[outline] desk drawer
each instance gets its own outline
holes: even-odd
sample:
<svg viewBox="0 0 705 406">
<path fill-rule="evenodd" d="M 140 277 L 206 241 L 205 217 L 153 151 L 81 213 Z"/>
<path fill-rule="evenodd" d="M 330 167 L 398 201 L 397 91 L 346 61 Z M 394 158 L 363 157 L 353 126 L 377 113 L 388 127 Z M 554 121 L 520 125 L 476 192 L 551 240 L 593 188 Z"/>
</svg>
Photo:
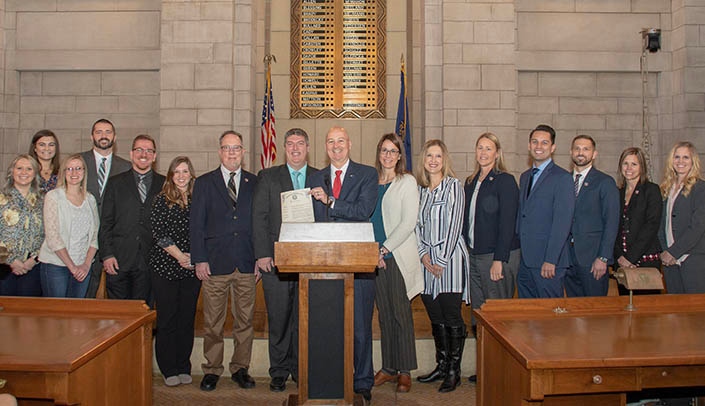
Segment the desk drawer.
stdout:
<svg viewBox="0 0 705 406">
<path fill-rule="evenodd" d="M 705 380 L 705 366 L 666 366 L 664 367 L 655 367 L 641 368 L 641 373 L 642 387 L 647 388 L 681 387 L 686 386 L 701 386 Z"/>
<path fill-rule="evenodd" d="M 638 390 L 638 385 L 637 372 L 636 368 L 595 368 L 593 369 L 572 369 L 562 370 L 558 369 L 550 371 L 552 386 L 546 393 L 560 394 L 581 393 L 590 393 L 628 391 Z"/>
</svg>

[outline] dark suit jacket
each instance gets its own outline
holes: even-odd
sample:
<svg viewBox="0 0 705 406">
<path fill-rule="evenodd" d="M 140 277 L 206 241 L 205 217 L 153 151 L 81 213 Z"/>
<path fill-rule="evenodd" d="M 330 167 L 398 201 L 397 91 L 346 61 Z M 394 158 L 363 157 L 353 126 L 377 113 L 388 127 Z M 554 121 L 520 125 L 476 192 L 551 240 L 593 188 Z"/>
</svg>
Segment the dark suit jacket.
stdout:
<svg viewBox="0 0 705 406">
<path fill-rule="evenodd" d="M 141 203 L 133 170 L 129 170 L 114 176 L 107 185 L 104 191 L 99 237 L 100 257 L 104 260 L 111 257 L 115 257 L 121 270 L 133 269 L 137 255 L 141 255 L 147 264 L 150 250 L 153 244 L 153 240 L 150 217 L 153 198 L 161 191 L 165 179 L 163 175 L 153 172 L 152 183 L 144 203 Z"/>
<path fill-rule="evenodd" d="M 218 168 L 197 178 L 194 185 L 191 210 L 190 225 L 191 259 L 193 263 L 209 262 L 211 275 L 224 275 L 233 273 L 236 267 L 241 273 L 254 273 L 254 255 L 252 241 L 252 200 L 257 180 L 255 175 L 242 169 L 240 180 L 237 208 L 233 207 L 220 167 Z"/>
<path fill-rule="evenodd" d="M 609 263 L 613 263 L 613 251 L 618 229 L 620 216 L 619 193 L 613 178 L 592 167 L 584 180 L 576 200 L 571 234 L 574 242 L 573 247 L 578 264 L 583 267 L 590 267 L 597 257 L 606 257 Z"/>
<path fill-rule="evenodd" d="M 99 193 L 98 180 L 95 157 L 93 149 L 80 153 L 86 164 L 87 187 L 87 191 L 94 195 L 96 200 L 99 213 L 102 211 L 102 198 Z M 113 153 L 112 162 L 108 179 L 116 175 L 130 170 L 132 166 L 130 162 L 120 157 Z"/>
<path fill-rule="evenodd" d="M 619 229 L 614 246 L 614 259 L 624 256 L 631 264 L 635 264 L 646 254 L 657 254 L 662 252 L 658 238 L 659 227 L 661 222 L 663 203 L 659 186 L 649 181 L 637 185 L 631 197 L 629 204 L 620 217 Z M 620 208 L 624 207 L 626 187 L 619 189 L 620 197 Z M 627 253 L 625 253 L 622 243 L 622 231 L 626 236 Z"/>
<path fill-rule="evenodd" d="M 287 164 L 274 167 L 261 170 L 258 175 L 257 187 L 255 188 L 253 200 L 253 238 L 255 258 L 274 257 L 274 243 L 278 241 L 281 225 L 281 206 L 280 193 L 294 189 Z M 310 184 L 311 176 L 318 170 L 308 165 L 306 172 L 306 188 Z"/>
<path fill-rule="evenodd" d="M 318 200 L 314 200 L 314 213 L 316 221 L 340 221 L 345 222 L 368 221 L 375 209 L 378 195 L 378 176 L 375 168 L 350 161 L 348 168 L 345 174 L 340 195 L 333 207 L 328 208 Z M 322 187 L 328 195 L 332 195 L 332 180 L 330 174 L 330 166 L 327 166 L 311 176 L 310 183 L 311 187 Z"/>
<path fill-rule="evenodd" d="M 540 268 L 544 262 L 553 264 L 557 267 L 569 267 L 570 261 L 568 247 L 575 202 L 574 187 L 572 177 L 568 172 L 551 161 L 544 170 L 539 178 L 533 184 L 530 196 L 527 199 L 528 180 L 532 170 L 525 171 L 520 178 L 520 186 L 519 207 L 517 217 L 517 231 L 520 241 L 523 262 L 529 267 Z"/>
<path fill-rule="evenodd" d="M 662 220 L 659 230 L 659 239 L 663 250 L 667 250 L 670 254 L 677 258 L 687 253 L 692 254 L 705 254 L 705 203 L 705 182 L 699 180 L 693 186 L 690 193 L 686 198 L 681 191 L 674 202 L 671 218 L 674 242 L 671 246 L 667 246 L 665 234 L 665 222 L 667 205 L 664 201 Z"/>
<path fill-rule="evenodd" d="M 494 260 L 508 262 L 510 251 L 519 248 L 519 242 L 515 232 L 516 220 L 519 198 L 519 192 L 515 178 L 510 174 L 492 170 L 481 184 L 477 195 L 474 220 L 474 246 L 471 251 L 472 254 L 483 254 L 494 253 Z M 464 238 L 469 242 L 469 218 L 468 213 L 473 193 L 477 183 L 478 175 L 465 185 L 465 205 L 463 231 Z"/>
</svg>

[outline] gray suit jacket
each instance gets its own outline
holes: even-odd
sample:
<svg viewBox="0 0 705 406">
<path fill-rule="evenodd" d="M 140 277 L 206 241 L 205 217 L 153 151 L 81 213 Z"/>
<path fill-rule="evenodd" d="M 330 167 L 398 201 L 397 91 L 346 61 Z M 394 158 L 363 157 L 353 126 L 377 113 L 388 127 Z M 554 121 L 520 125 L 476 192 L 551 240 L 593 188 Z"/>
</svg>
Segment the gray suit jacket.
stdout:
<svg viewBox="0 0 705 406">
<path fill-rule="evenodd" d="M 96 200 L 99 214 L 102 212 L 102 207 L 103 197 L 99 192 L 96 160 L 92 149 L 81 153 L 81 155 L 86 163 L 87 191 L 93 194 Z M 113 153 L 112 162 L 108 179 L 118 174 L 122 173 L 131 169 L 131 163 Z"/>
<path fill-rule="evenodd" d="M 663 250 L 667 250 L 670 254 L 676 258 L 680 257 L 684 254 L 705 254 L 705 182 L 701 181 L 697 181 L 693 186 L 688 196 L 683 196 L 682 190 L 675 199 L 671 215 L 671 219 L 674 241 L 671 247 L 667 245 L 665 232 L 667 209 L 667 203 L 664 201 L 662 218 L 659 233 L 659 239 Z"/>
</svg>

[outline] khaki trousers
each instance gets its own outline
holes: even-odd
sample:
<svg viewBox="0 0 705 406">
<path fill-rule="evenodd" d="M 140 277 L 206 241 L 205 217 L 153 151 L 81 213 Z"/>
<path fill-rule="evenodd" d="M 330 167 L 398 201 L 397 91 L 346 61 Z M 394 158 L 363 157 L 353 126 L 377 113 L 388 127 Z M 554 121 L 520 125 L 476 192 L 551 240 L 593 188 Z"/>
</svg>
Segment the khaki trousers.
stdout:
<svg viewBox="0 0 705 406">
<path fill-rule="evenodd" d="M 202 283 L 204 323 L 204 355 L 207 362 L 202 365 L 203 374 L 211 374 L 220 375 L 224 372 L 223 361 L 223 352 L 224 348 L 223 335 L 224 324 L 226 317 L 228 295 L 231 299 L 231 310 L 234 319 L 233 328 L 233 335 L 234 351 L 229 366 L 231 374 L 242 368 L 248 369 L 250 362 L 254 332 L 252 323 L 256 295 L 255 291 L 256 281 L 254 273 L 241 273 L 236 269 L 232 274 L 224 275 L 211 275 L 209 279 Z"/>
</svg>

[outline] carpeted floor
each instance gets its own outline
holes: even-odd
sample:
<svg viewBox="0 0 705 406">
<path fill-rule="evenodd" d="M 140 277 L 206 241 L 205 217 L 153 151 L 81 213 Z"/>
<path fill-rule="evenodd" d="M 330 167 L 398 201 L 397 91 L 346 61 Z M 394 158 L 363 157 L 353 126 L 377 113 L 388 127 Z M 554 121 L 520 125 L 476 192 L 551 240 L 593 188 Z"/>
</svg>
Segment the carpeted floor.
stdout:
<svg viewBox="0 0 705 406">
<path fill-rule="evenodd" d="M 190 385 L 183 385 L 176 387 L 166 387 L 160 375 L 155 375 L 153 382 L 153 406 L 179 406 L 194 405 L 215 406 L 226 405 L 230 406 L 239 405 L 282 406 L 290 394 L 296 394 L 296 385 L 289 381 L 285 392 L 276 393 L 269 391 L 269 378 L 256 378 L 256 388 L 248 390 L 243 390 L 230 380 L 228 375 L 222 376 L 215 391 L 209 392 L 204 392 L 198 389 L 202 376 L 194 376 L 194 382 Z M 475 385 L 468 382 L 465 376 L 460 386 L 454 392 L 443 394 L 437 392 L 438 384 L 421 384 L 414 381 L 410 393 L 396 393 L 394 384 L 390 383 L 374 388 L 372 392 L 372 405 L 398 405 L 409 406 L 443 404 L 443 406 L 453 406 L 457 405 L 470 406 L 475 405 Z"/>
</svg>

